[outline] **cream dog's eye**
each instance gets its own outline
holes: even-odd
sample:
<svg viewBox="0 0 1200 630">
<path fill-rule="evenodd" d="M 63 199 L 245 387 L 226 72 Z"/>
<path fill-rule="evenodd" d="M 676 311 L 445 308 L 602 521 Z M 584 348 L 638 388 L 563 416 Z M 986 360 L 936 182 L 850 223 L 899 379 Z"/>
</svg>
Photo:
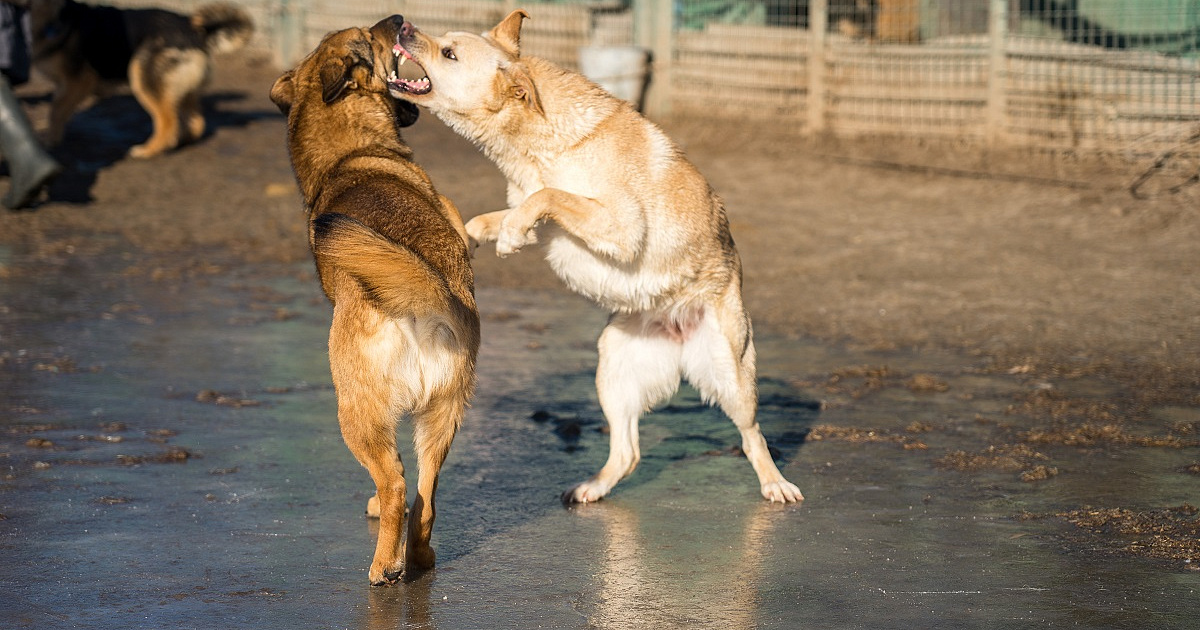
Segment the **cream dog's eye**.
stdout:
<svg viewBox="0 0 1200 630">
<path fill-rule="evenodd" d="M 458 60 L 454 53 L 452 49 L 448 47 L 443 48 L 441 52 L 442 56 L 450 60 Z"/>
</svg>

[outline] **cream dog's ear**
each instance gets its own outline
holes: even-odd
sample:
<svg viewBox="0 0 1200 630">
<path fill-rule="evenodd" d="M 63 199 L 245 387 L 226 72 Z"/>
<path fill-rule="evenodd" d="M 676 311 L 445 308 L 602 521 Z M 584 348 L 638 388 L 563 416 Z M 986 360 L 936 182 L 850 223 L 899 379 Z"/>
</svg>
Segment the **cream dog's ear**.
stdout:
<svg viewBox="0 0 1200 630">
<path fill-rule="evenodd" d="M 283 114 L 287 115 L 294 101 L 294 96 L 295 92 L 293 80 L 294 71 L 289 70 L 279 77 L 273 85 L 270 92 L 270 98 Z"/>
<path fill-rule="evenodd" d="M 520 32 L 523 20 L 530 17 L 523 9 L 516 9 L 507 16 L 488 33 L 489 38 L 496 42 L 501 48 L 515 57 L 519 56 L 519 45 Z"/>
<path fill-rule="evenodd" d="M 507 74 L 511 84 L 510 93 L 513 97 L 524 101 L 525 106 L 532 111 L 544 116 L 544 112 L 536 86 L 522 63 L 518 63 L 508 67 Z"/>
</svg>

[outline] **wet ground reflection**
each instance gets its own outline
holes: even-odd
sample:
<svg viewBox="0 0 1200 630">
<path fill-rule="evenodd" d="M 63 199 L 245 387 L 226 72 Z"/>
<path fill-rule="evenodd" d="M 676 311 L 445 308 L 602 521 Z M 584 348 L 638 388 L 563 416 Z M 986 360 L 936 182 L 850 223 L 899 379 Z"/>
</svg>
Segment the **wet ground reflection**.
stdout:
<svg viewBox="0 0 1200 630">
<path fill-rule="evenodd" d="M 181 279 L 168 291 L 134 282 L 104 289 L 78 277 L 59 279 L 39 313 L 6 313 L 3 373 L 7 389 L 0 396 L 0 618 L 6 627 L 622 628 L 987 627 L 1059 626 L 1184 628 L 1192 624 L 1200 572 L 1138 558 L 1084 552 L 1063 542 L 1074 526 L 1059 519 L 1020 519 L 1022 512 L 1043 513 L 1137 496 L 1140 506 L 1173 506 L 1195 497 L 1195 477 L 1173 471 L 1196 459 L 1196 449 L 1038 447 L 1060 474 L 1032 484 L 1008 468 L 959 470 L 937 464 L 951 452 L 981 453 L 998 438 L 1028 430 L 1026 417 L 1005 412 L 1036 383 L 980 372 L 959 356 L 856 353 L 759 330 L 761 422 L 783 470 L 809 497 L 801 507 L 763 503 L 732 424 L 687 388 L 643 421 L 643 463 L 605 502 L 564 510 L 558 493 L 600 466 L 607 442 L 591 379 L 603 313 L 565 292 L 479 290 L 484 330 L 478 395 L 442 478 L 434 540 L 440 566 L 417 580 L 382 589 L 366 586 L 373 530 L 362 513 L 371 485 L 338 436 L 324 347 L 329 314 L 307 264 Z M 2 291 L 31 290 L 21 277 L 9 277 Z"/>
</svg>

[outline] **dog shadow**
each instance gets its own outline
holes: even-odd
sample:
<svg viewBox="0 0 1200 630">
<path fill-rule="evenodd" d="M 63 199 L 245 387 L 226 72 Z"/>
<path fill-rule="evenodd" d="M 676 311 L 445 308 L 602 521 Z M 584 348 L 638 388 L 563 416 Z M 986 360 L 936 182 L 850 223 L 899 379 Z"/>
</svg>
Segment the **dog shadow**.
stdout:
<svg viewBox="0 0 1200 630">
<path fill-rule="evenodd" d="M 48 202 L 85 204 L 93 201 L 92 190 L 101 171 L 126 159 L 131 148 L 143 142 L 151 136 L 153 128 L 150 116 L 132 95 L 125 93 L 104 97 L 74 115 L 68 123 L 62 143 L 48 151 L 63 165 L 63 171 L 48 189 Z M 229 105 L 244 102 L 249 98 L 246 93 L 238 91 L 214 91 L 201 97 L 201 109 L 207 122 L 204 136 L 176 147 L 172 152 L 186 152 L 209 141 L 220 128 L 242 128 L 258 120 L 281 117 L 276 109 L 240 109 Z M 50 94 L 38 97 L 21 99 L 29 106 L 49 100 Z"/>
<path fill-rule="evenodd" d="M 632 488 L 656 479 L 670 466 L 681 460 L 729 456 L 743 458 L 740 433 L 729 419 L 718 407 L 705 403 L 698 392 L 684 381 L 673 398 L 642 416 L 642 458 L 635 473 L 620 482 L 616 491 Z M 558 392 L 585 392 L 594 386 L 594 372 L 557 376 L 558 382 L 546 388 L 544 392 L 525 392 L 510 396 L 511 402 L 541 400 L 529 409 L 529 420 L 544 427 L 547 437 L 568 459 L 567 469 L 587 472 L 574 481 L 581 481 L 600 469 L 609 453 L 607 424 L 593 394 L 573 400 L 565 400 Z M 759 404 L 757 417 L 774 460 L 781 469 L 796 458 L 820 412 L 820 402 L 797 391 L 795 386 L 781 379 L 760 376 L 758 382 Z M 648 432 L 656 432 L 659 436 L 653 439 Z"/>
</svg>

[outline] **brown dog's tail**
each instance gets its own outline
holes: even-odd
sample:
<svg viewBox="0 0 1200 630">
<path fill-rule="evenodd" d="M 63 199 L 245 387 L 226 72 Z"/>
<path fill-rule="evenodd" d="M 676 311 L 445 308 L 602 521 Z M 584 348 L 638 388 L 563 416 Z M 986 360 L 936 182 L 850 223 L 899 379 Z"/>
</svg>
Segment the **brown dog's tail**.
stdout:
<svg viewBox="0 0 1200 630">
<path fill-rule="evenodd" d="M 211 53 L 224 53 L 233 52 L 242 48 L 248 43 L 254 31 L 254 24 L 252 18 L 243 8 L 232 2 L 218 2 L 198 7 L 191 17 L 192 26 L 203 33 L 206 49 Z"/>
<path fill-rule="evenodd" d="M 413 251 L 389 240 L 362 223 L 346 215 L 335 213 L 325 213 L 313 220 L 313 247 L 320 261 L 346 273 L 358 281 L 370 300 L 381 310 L 393 317 L 448 318 L 454 310 L 453 305 L 454 299 L 443 276 Z"/>
</svg>

